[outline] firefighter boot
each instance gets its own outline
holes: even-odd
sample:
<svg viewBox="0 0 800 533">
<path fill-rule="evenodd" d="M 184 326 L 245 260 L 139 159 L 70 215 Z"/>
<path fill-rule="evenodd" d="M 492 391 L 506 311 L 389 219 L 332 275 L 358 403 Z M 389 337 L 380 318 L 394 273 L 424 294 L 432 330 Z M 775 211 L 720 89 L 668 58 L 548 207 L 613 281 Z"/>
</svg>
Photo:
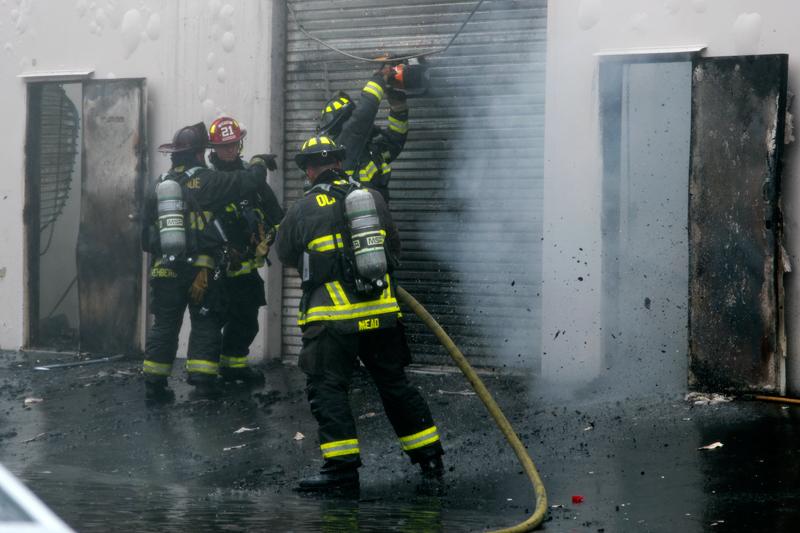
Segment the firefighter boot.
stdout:
<svg viewBox="0 0 800 533">
<path fill-rule="evenodd" d="M 259 370 L 249 367 L 236 368 L 222 367 L 220 370 L 220 374 L 223 380 L 231 383 L 240 382 L 248 386 L 263 386 L 265 383 L 265 378 L 263 373 Z"/>
<path fill-rule="evenodd" d="M 219 388 L 217 376 L 215 375 L 192 372 L 188 374 L 187 383 L 194 387 L 194 390 L 191 395 L 199 399 L 211 399 L 219 397 L 222 391 Z"/>
<path fill-rule="evenodd" d="M 439 479 L 443 477 L 444 471 L 443 461 L 441 455 L 435 455 L 435 456 L 423 459 L 419 463 L 423 478 L 430 479 Z"/>
<path fill-rule="evenodd" d="M 145 380 L 145 399 L 147 403 L 154 404 L 162 404 L 174 402 L 175 394 L 168 386 L 167 380 L 166 376 L 156 376 L 146 375 Z"/>
<path fill-rule="evenodd" d="M 358 490 L 359 484 L 358 464 L 354 462 L 330 461 L 326 461 L 318 475 L 308 477 L 301 480 L 295 490 L 301 492 L 324 492 L 337 491 Z"/>
</svg>

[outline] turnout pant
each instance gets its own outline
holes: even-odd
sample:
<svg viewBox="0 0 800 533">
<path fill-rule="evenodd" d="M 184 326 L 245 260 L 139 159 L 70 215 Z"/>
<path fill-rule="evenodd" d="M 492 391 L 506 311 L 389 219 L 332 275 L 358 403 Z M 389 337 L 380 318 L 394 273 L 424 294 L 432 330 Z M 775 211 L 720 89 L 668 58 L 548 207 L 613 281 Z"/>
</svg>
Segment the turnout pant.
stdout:
<svg viewBox="0 0 800 533">
<path fill-rule="evenodd" d="M 438 433 L 427 404 L 417 389 L 409 383 L 404 368 L 411 362 L 403 325 L 392 328 L 351 334 L 341 334 L 324 325 L 314 325 L 307 327 L 303 334 L 303 346 L 299 358 L 300 366 L 307 376 L 307 393 L 312 413 L 318 422 L 320 446 L 326 469 L 359 466 L 361 462 L 357 435 L 348 397 L 350 380 L 355 358 L 359 357 L 375 382 L 387 416 L 412 464 L 443 453 Z"/>
<path fill-rule="evenodd" d="M 162 277 L 150 278 L 151 298 L 151 311 L 154 316 L 154 321 L 148 332 L 147 337 L 143 370 L 146 375 L 157 376 L 169 376 L 176 356 L 179 334 L 187 305 L 189 310 L 191 327 L 188 347 L 186 367 L 188 373 L 217 375 L 218 371 L 221 342 L 222 317 L 220 311 L 220 289 L 214 282 L 208 288 L 204 302 L 199 306 L 189 300 L 189 290 L 198 271 L 197 267 L 183 267 L 172 269 L 162 269 L 166 274 Z"/>
<path fill-rule="evenodd" d="M 225 322 L 222 335 L 222 345 L 220 361 L 220 367 L 237 368 L 243 368 L 247 366 L 247 358 L 250 346 L 259 331 L 258 315 L 260 307 L 266 305 L 264 290 L 264 283 L 256 269 L 248 273 L 237 276 L 226 278 L 224 282 L 226 294 L 228 295 L 228 304 L 224 318 Z"/>
</svg>

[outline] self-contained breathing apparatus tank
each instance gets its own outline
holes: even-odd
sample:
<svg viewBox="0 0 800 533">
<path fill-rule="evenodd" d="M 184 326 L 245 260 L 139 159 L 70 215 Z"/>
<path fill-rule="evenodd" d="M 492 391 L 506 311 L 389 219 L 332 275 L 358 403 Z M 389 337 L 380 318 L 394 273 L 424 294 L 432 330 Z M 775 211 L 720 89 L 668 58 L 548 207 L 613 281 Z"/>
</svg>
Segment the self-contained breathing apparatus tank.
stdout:
<svg viewBox="0 0 800 533">
<path fill-rule="evenodd" d="M 345 211 L 350 232 L 352 249 L 355 262 L 355 267 L 360 277 L 368 281 L 372 287 L 365 287 L 363 280 L 356 279 L 357 290 L 365 292 L 376 289 L 383 291 L 386 287 L 387 259 L 384 247 L 384 237 L 381 233 L 381 227 L 374 199 L 370 192 L 362 188 L 356 188 L 345 197 Z"/>
<path fill-rule="evenodd" d="M 156 187 L 159 237 L 162 256 L 167 261 L 174 261 L 186 251 L 186 241 L 184 211 L 184 203 L 180 184 L 172 179 L 162 179 Z"/>
</svg>

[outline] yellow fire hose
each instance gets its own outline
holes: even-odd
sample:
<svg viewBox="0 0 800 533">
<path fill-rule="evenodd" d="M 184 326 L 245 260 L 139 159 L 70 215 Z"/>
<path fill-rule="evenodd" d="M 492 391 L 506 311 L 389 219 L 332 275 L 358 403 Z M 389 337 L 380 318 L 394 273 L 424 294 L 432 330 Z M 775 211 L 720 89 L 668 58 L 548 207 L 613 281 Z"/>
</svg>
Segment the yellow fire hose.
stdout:
<svg viewBox="0 0 800 533">
<path fill-rule="evenodd" d="M 507 419 L 479 377 L 450 337 L 420 303 L 401 287 L 397 287 L 397 295 L 399 300 L 406 304 L 425 324 L 434 334 L 466 377 L 505 437 L 513 449 L 519 461 L 531 482 L 536 498 L 536 506 L 534 512 L 527 520 L 511 527 L 498 530 L 492 533 L 515 533 L 531 531 L 541 524 L 547 509 L 547 499 L 545 489 L 535 465 Z"/>
</svg>

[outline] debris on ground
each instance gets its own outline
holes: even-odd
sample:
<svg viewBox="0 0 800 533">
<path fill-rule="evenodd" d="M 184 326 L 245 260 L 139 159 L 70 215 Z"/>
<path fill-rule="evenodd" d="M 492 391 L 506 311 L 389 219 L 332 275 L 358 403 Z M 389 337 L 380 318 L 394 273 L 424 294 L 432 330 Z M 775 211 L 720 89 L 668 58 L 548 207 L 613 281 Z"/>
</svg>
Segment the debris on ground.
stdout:
<svg viewBox="0 0 800 533">
<path fill-rule="evenodd" d="M 234 450 L 244 448 L 248 445 L 246 444 L 240 444 L 242 445 L 238 445 L 229 447 L 224 447 L 223 450 L 225 452 Z"/>
<path fill-rule="evenodd" d="M 694 405 L 714 405 L 733 401 L 734 397 L 732 396 L 728 396 L 716 393 L 708 393 L 690 392 L 685 397 L 685 401 L 692 403 Z"/>
<path fill-rule="evenodd" d="M 365 419 L 374 417 L 378 414 L 374 412 L 368 412 L 364 414 L 359 416 L 358 419 Z"/>
<path fill-rule="evenodd" d="M 242 433 L 256 431 L 260 429 L 260 427 L 248 428 L 250 427 L 242 427 L 232 433 L 236 434 L 240 434 Z"/>
<path fill-rule="evenodd" d="M 469 396 L 474 396 L 476 393 L 473 391 L 468 390 L 458 391 L 448 391 L 440 389 L 438 389 L 437 393 L 442 394 L 456 395 Z"/>
<path fill-rule="evenodd" d="M 702 447 L 698 448 L 698 450 L 711 450 L 725 446 L 721 442 L 717 441 Z"/>
<path fill-rule="evenodd" d="M 42 398 L 28 397 L 30 398 L 25 398 L 24 403 L 25 406 L 28 406 L 36 404 L 41 403 L 44 401 Z"/>
<path fill-rule="evenodd" d="M 571 499 L 572 503 L 575 504 L 579 504 L 584 502 L 584 496 L 580 495 L 573 495 Z"/>
<path fill-rule="evenodd" d="M 300 432 L 296 432 L 295 436 L 292 438 L 296 441 L 302 440 L 306 437 Z"/>
<path fill-rule="evenodd" d="M 41 438 L 42 437 L 46 436 L 47 433 L 40 433 L 33 437 L 22 441 L 22 443 L 28 443 L 33 442 Z"/>
</svg>

